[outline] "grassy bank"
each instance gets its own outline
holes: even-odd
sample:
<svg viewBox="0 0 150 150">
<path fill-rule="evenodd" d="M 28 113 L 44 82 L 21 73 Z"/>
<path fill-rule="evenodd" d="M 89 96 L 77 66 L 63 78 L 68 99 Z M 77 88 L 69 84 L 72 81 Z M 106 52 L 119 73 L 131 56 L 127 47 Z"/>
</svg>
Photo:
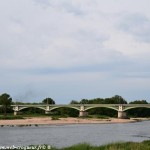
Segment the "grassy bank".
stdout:
<svg viewBox="0 0 150 150">
<path fill-rule="evenodd" d="M 51 150 L 49 149 L 54 150 L 150 150 L 150 140 L 146 140 L 148 141 L 139 142 L 141 143 L 137 142 L 119 142 L 106 145 L 98 146 L 91 146 L 90 144 L 86 144 L 86 143 L 76 145 L 64 148 L 59 149 L 55 148 L 53 148 L 49 146 L 44 145 L 42 149 L 42 146 L 40 147 L 41 149 L 39 150 Z M 35 147 L 31 147 L 32 150 Z M 19 150 L 18 148 L 17 150 Z M 38 146 L 37 147 L 38 149 Z"/>
<path fill-rule="evenodd" d="M 21 119 L 25 119 L 21 116 L 0 116 L 0 120 L 12 120 Z"/>
</svg>

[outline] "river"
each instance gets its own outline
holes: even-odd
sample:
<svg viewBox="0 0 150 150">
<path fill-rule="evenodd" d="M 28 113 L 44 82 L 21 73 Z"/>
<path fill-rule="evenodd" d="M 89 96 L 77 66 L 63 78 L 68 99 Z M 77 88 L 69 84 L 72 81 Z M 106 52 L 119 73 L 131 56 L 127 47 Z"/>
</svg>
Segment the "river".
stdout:
<svg viewBox="0 0 150 150">
<path fill-rule="evenodd" d="M 99 145 L 120 141 L 135 141 L 139 142 L 141 141 L 150 139 L 150 121 L 142 121 L 144 122 L 130 123 L 108 124 L 91 124 L 59 125 L 43 125 L 39 126 L 17 127 L 18 126 L 12 127 L 0 127 L 0 146 L 12 146 L 31 145 L 48 144 L 59 148 L 85 142 L 89 143 L 93 145 Z"/>
</svg>

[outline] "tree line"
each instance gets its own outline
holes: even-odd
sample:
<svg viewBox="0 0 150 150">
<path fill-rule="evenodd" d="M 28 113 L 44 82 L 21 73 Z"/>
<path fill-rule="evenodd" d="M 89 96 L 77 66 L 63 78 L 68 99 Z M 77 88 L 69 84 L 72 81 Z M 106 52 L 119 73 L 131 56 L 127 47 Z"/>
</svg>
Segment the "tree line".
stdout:
<svg viewBox="0 0 150 150">
<path fill-rule="evenodd" d="M 14 104 L 54 104 L 52 105 L 56 104 L 55 100 L 52 100 L 54 99 L 48 97 L 48 98 L 43 99 L 41 102 L 37 103 L 25 103 L 17 101 L 18 102 L 14 102 L 9 94 L 5 93 L 4 92 L 1 96 L 0 94 L 0 105 L 1 105 L 0 109 L 0 113 L 2 113 L 7 116 L 7 112 L 10 113 L 14 112 L 13 111 L 11 105 Z M 70 104 L 128 104 L 128 103 L 122 96 L 116 95 L 115 96 L 108 98 L 103 98 L 85 99 L 81 99 L 80 101 L 74 100 L 70 101 L 69 105 Z M 107 108 L 94 108 L 89 110 L 88 111 L 89 115 L 105 115 L 111 117 L 117 117 L 117 112 L 114 110 Z M 128 116 L 135 117 L 150 117 L 150 109 L 148 108 L 135 108 L 127 111 Z M 57 115 L 61 115 L 64 116 L 64 115 L 73 117 L 77 117 L 79 114 L 78 110 L 77 110 L 70 108 L 58 108 L 60 109 L 53 110 L 53 114 Z M 21 110 L 25 113 L 30 113 L 28 114 L 37 113 L 41 114 L 44 113 L 44 110 L 39 109 L 35 108 L 28 108 L 28 110 Z M 145 100 L 137 100 L 129 102 L 129 104 L 147 104 L 149 103 Z"/>
</svg>

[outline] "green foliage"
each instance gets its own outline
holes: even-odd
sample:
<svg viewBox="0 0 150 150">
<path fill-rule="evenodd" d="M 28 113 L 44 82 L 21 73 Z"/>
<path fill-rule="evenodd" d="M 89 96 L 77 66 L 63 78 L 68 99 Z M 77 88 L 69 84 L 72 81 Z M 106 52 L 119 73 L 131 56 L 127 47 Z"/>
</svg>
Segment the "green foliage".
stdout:
<svg viewBox="0 0 150 150">
<path fill-rule="evenodd" d="M 106 98 L 105 100 L 105 104 L 127 104 L 127 102 L 121 97 L 122 96 L 116 95 L 111 98 Z"/>
<path fill-rule="evenodd" d="M 63 108 L 56 109 L 54 110 L 56 115 L 62 116 L 66 115 L 64 116 L 73 117 L 78 117 L 79 113 L 79 111 L 75 109 L 71 108 L 61 107 Z"/>
<path fill-rule="evenodd" d="M 89 103 L 92 104 L 104 104 L 105 103 L 105 99 L 101 98 L 97 98 L 89 100 Z"/>
<path fill-rule="evenodd" d="M 52 116 L 51 119 L 54 120 L 59 120 L 59 117 L 55 116 Z"/>
<path fill-rule="evenodd" d="M 75 100 L 73 100 L 69 103 L 72 104 L 79 104 L 79 102 Z"/>
<path fill-rule="evenodd" d="M 128 116 L 133 117 L 150 117 L 150 108 L 135 108 L 131 109 L 127 111 L 128 115 Z"/>
<path fill-rule="evenodd" d="M 10 109 L 12 101 L 12 98 L 10 97 L 11 96 L 6 93 L 5 93 L 1 95 L 0 96 L 0 105 L 2 105 L 2 107 L 5 117 L 7 114 L 7 110 Z"/>
<path fill-rule="evenodd" d="M 145 100 L 136 100 L 129 103 L 130 104 L 147 104 L 149 103 Z"/>
<path fill-rule="evenodd" d="M 25 119 L 21 116 L 0 116 L 0 120 L 12 120 L 21 119 Z"/>
<path fill-rule="evenodd" d="M 110 98 L 104 98 L 106 99 L 101 98 L 97 98 L 89 100 L 87 99 L 83 99 L 79 102 L 74 100 L 73 102 L 83 104 L 127 104 L 127 101 L 125 99 L 118 95 L 116 95 Z"/>
<path fill-rule="evenodd" d="M 106 108 L 101 108 L 103 107 L 99 108 L 93 108 L 89 110 L 88 109 L 88 114 L 91 115 L 103 115 L 111 117 L 116 117 L 117 115 L 117 111 L 116 111 L 112 109 Z"/>
<path fill-rule="evenodd" d="M 127 111 L 128 112 L 128 116 L 133 117 L 150 117 L 150 108 L 134 108 Z M 149 103 L 145 100 L 136 100 L 129 103 L 130 104 L 147 104 Z"/>
<path fill-rule="evenodd" d="M 82 99 L 80 102 L 80 104 L 89 104 L 89 100 L 87 99 Z"/>
<path fill-rule="evenodd" d="M 55 104 L 55 101 L 51 98 L 45 98 L 42 102 L 42 103 L 47 104 Z"/>
<path fill-rule="evenodd" d="M 150 150 L 150 140 L 146 140 L 148 141 L 139 142 L 141 143 L 137 142 L 119 142 L 105 145 L 99 146 L 93 146 L 87 143 L 84 143 L 75 145 L 68 147 L 58 149 L 58 148 L 51 147 L 51 150 Z M 42 146 L 45 148 L 42 149 L 41 147 L 41 150 L 48 150 L 49 148 L 49 146 L 47 145 Z"/>
<path fill-rule="evenodd" d="M 91 150 L 92 146 L 89 145 L 91 144 L 84 143 L 82 144 L 74 145 L 70 147 L 65 148 L 62 150 Z"/>
<path fill-rule="evenodd" d="M 33 114 L 40 114 L 38 115 L 43 114 L 41 115 L 45 114 L 45 111 L 41 109 L 32 107 L 28 107 L 30 108 L 26 108 L 21 111 L 22 113 L 22 114 L 26 115 Z"/>
<path fill-rule="evenodd" d="M 96 118 L 103 119 L 109 119 L 109 117 L 105 115 L 97 115 Z"/>
</svg>

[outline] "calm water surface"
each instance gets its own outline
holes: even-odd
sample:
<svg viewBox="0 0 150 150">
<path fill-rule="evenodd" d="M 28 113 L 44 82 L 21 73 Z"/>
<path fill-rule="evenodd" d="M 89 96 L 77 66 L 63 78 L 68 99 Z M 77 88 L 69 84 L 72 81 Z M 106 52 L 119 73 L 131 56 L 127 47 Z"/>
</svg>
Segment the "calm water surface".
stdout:
<svg viewBox="0 0 150 150">
<path fill-rule="evenodd" d="M 36 126 L 26 127 L 0 127 L 0 146 L 10 146 L 14 145 L 16 146 L 27 145 L 31 145 L 48 144 L 52 146 L 59 147 L 57 148 L 73 145 L 79 143 L 87 142 L 93 145 L 100 145 L 113 142 L 120 141 L 141 141 L 150 139 L 150 121 L 146 121 L 142 122 L 133 123 L 117 124 L 91 124 L 69 125 L 49 125 L 51 126 L 46 125 L 35 127 Z"/>
</svg>

